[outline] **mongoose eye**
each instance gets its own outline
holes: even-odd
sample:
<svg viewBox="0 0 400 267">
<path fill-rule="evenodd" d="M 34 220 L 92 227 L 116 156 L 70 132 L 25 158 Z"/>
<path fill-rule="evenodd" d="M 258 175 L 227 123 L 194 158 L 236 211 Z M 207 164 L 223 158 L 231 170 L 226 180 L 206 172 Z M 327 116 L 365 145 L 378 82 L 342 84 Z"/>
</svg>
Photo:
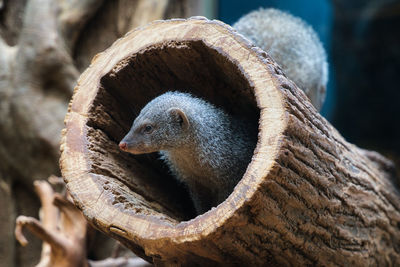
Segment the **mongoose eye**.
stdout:
<svg viewBox="0 0 400 267">
<path fill-rule="evenodd" d="M 145 126 L 143 131 L 145 132 L 143 133 L 151 133 L 153 129 L 154 128 L 150 125 L 147 125 Z"/>
</svg>

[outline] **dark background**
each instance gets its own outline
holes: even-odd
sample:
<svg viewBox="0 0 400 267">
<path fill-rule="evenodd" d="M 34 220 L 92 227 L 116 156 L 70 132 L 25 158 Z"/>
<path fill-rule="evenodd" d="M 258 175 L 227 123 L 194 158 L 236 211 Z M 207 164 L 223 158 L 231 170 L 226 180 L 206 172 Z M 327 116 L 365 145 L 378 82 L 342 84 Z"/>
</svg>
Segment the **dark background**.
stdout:
<svg viewBox="0 0 400 267">
<path fill-rule="evenodd" d="M 361 147 L 379 151 L 395 160 L 400 159 L 400 85 L 398 81 L 400 76 L 400 0 L 394 0 L 305 0 L 301 1 L 295 0 L 220 0 L 218 7 L 218 19 L 230 24 L 234 23 L 243 15 L 260 7 L 272 7 L 281 9 L 301 18 L 313 26 L 323 43 L 328 55 L 329 65 L 329 81 L 326 101 L 321 112 L 339 131 L 347 140 Z"/>
</svg>

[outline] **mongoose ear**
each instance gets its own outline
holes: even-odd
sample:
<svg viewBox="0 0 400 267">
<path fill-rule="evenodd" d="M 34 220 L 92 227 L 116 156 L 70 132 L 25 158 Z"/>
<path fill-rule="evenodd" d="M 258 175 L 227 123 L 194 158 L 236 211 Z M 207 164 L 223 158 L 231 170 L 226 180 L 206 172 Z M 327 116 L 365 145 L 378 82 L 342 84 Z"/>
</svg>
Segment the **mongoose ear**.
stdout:
<svg viewBox="0 0 400 267">
<path fill-rule="evenodd" d="M 184 129 L 187 129 L 189 126 L 189 121 L 186 115 L 181 109 L 177 108 L 170 108 L 168 111 L 168 112 L 173 118 L 177 120 Z"/>
</svg>

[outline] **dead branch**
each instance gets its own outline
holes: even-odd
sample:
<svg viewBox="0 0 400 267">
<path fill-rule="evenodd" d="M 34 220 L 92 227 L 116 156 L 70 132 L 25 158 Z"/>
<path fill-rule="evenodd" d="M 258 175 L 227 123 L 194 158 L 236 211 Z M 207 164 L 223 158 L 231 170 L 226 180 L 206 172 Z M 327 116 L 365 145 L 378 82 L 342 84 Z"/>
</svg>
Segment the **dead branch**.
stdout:
<svg viewBox="0 0 400 267">
<path fill-rule="evenodd" d="M 64 197 L 54 192 L 48 182 L 44 181 L 35 181 L 34 185 L 41 202 L 42 206 L 40 214 L 41 221 L 31 217 L 19 216 L 16 221 L 16 225 L 15 234 L 18 241 L 24 246 L 28 243 L 22 232 L 22 228 L 26 228 L 43 241 L 42 254 L 41 260 L 38 266 L 87 266 L 86 251 L 86 245 L 87 223 L 80 211 L 70 202 Z"/>
</svg>

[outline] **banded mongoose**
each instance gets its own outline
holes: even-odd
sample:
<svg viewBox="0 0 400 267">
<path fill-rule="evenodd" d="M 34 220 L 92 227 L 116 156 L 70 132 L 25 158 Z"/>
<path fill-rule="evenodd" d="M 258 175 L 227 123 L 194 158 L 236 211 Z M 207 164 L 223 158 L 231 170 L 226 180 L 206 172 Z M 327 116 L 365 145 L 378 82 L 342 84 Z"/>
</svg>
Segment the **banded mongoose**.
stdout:
<svg viewBox="0 0 400 267">
<path fill-rule="evenodd" d="M 326 53 L 317 35 L 313 29 L 301 19 L 292 15 L 276 9 L 261 9 L 253 11 L 240 18 L 233 26 L 238 32 L 248 38 L 256 45 L 268 53 L 282 68 L 287 77 L 296 83 L 307 95 L 317 110 L 320 110 L 325 99 L 326 89 L 328 78 L 328 66 Z"/>
<path fill-rule="evenodd" d="M 121 150 L 136 154 L 149 153 L 159 151 L 162 158 L 169 167 L 173 175 L 187 186 L 197 213 L 203 213 L 225 200 L 243 175 L 251 159 L 256 142 L 256 135 L 249 134 L 249 130 L 244 120 L 229 115 L 221 109 L 199 98 L 194 97 L 188 93 L 174 92 L 167 92 L 155 98 L 146 105 L 134 121 L 130 130 L 119 144 Z"/>
</svg>

